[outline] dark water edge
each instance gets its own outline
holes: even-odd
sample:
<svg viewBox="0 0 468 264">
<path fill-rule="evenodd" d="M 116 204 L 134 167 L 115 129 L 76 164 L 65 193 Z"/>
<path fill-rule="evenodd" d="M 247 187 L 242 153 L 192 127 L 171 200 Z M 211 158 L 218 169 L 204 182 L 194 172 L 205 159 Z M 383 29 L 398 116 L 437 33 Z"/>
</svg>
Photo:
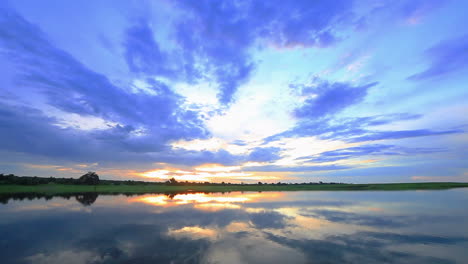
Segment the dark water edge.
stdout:
<svg viewBox="0 0 468 264">
<path fill-rule="evenodd" d="M 35 194 L 31 193 L 1 194 L 0 215 L 0 262 L 8 264 L 31 263 L 69 263 L 73 264 L 124 263 L 340 263 L 466 263 L 468 243 L 468 188 L 437 191 L 399 191 L 281 192 L 181 193 L 123 194 L 115 195 L 96 193 Z"/>
</svg>

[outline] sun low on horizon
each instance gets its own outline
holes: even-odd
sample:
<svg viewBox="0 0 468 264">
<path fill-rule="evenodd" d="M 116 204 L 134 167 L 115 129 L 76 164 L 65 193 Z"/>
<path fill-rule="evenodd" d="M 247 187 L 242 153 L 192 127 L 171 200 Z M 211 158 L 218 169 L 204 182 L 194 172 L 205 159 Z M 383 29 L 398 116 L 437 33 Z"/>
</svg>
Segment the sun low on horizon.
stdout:
<svg viewBox="0 0 468 264">
<path fill-rule="evenodd" d="M 196 1 L 37 1 L 18 0 L 0 2 L 0 173 L 33 176 L 78 177 L 87 171 L 95 171 L 104 179 L 152 181 L 166 181 L 173 178 L 179 181 L 248 183 L 265 182 L 339 182 L 358 183 L 442 181 L 447 182 L 468 182 L 468 33 L 466 13 L 468 1 L 419 0 L 413 1 L 365 0 L 309 1 L 204 0 Z"/>
</svg>

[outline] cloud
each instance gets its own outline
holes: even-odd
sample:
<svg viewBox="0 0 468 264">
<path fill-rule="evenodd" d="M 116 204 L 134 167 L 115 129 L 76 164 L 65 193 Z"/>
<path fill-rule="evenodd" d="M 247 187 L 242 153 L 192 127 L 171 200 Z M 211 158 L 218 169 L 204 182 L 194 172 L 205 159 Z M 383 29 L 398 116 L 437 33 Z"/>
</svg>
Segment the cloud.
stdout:
<svg viewBox="0 0 468 264">
<path fill-rule="evenodd" d="M 249 161 L 258 162 L 269 162 L 277 160 L 281 158 L 282 157 L 278 154 L 281 150 L 282 149 L 275 147 L 258 147 L 251 151 L 248 158 Z"/>
<path fill-rule="evenodd" d="M 222 149 L 215 151 L 202 150 L 204 151 L 188 150 L 178 148 L 174 149 L 164 142 L 147 142 L 157 138 L 152 135 L 140 136 L 131 135 L 135 129 L 130 126 L 117 125 L 103 130 L 80 130 L 72 128 L 63 128 L 57 125 L 58 121 L 56 118 L 48 117 L 40 110 L 29 107 L 5 104 L 0 101 L 0 121 L 2 125 L 0 147 L 4 151 L 19 152 L 53 159 L 55 163 L 61 161 L 91 163 L 97 162 L 117 164 L 136 162 L 142 164 L 146 163 L 159 162 L 189 166 L 195 166 L 208 163 L 214 163 L 228 166 L 237 165 L 249 161 L 259 161 L 264 162 L 278 160 L 280 148 L 256 148 L 249 154 L 234 154 Z M 18 158 L 24 160 L 23 156 Z"/>
<path fill-rule="evenodd" d="M 46 155 L 53 157 L 64 155 L 71 157 L 75 157 L 84 156 L 83 148 L 88 145 L 88 150 L 93 148 L 93 142 L 86 142 L 85 138 L 80 136 L 80 133 L 74 133 L 70 130 L 51 125 L 56 120 L 47 117 L 40 111 L 32 108 L 7 105 L 0 103 L 0 122 L 2 125 L 2 129 L 0 129 L 0 136 L 3 140 L 0 143 L 0 148 L 4 150 L 42 155 Z"/>
<path fill-rule="evenodd" d="M 392 250 L 390 246 L 403 244 L 416 245 L 429 241 L 435 241 L 435 244 L 461 244 L 467 240 L 463 237 L 453 237 L 447 238 L 414 234 L 400 235 L 392 233 L 376 232 L 356 232 L 358 233 L 331 236 L 321 239 L 293 239 L 271 233 L 266 233 L 268 239 L 282 245 L 294 248 L 303 252 L 309 259 L 313 259 L 319 263 L 324 263 L 328 262 L 337 263 L 349 263 L 350 260 L 358 260 L 362 263 L 379 263 L 383 262 L 392 263 L 450 263 L 452 261 L 436 257 L 421 255 L 414 253 L 409 253 Z"/>
<path fill-rule="evenodd" d="M 362 232 L 361 235 L 367 236 L 370 238 L 378 239 L 388 241 L 389 244 L 418 244 L 422 243 L 427 244 L 453 245 L 454 244 L 464 243 L 468 241 L 468 237 L 458 236 L 448 236 L 450 237 L 442 236 L 418 234 L 402 234 L 386 232 Z M 421 220 L 428 220 L 432 222 L 436 221 L 440 221 L 440 219 L 445 217 L 434 217 L 426 216 L 428 217 L 418 219 Z M 415 224 L 419 224 L 419 221 L 415 221 Z"/>
<path fill-rule="evenodd" d="M 99 256 L 97 253 L 90 251 L 82 251 L 64 250 L 49 254 L 45 253 L 38 253 L 34 255 L 25 258 L 32 263 L 45 264 L 57 264 L 66 262 L 71 264 L 92 263 L 96 263 L 101 262 L 105 260 L 103 256 Z"/>
<path fill-rule="evenodd" d="M 244 171 L 269 172 L 301 172 L 320 171 L 324 171 L 341 170 L 353 168 L 349 166 L 339 165 L 327 165 L 305 166 L 291 166 L 269 165 L 265 165 L 263 166 L 256 166 L 244 167 L 243 170 Z"/>
<path fill-rule="evenodd" d="M 190 140 L 200 138 L 207 138 L 209 134 L 198 112 L 183 108 L 184 99 L 163 83 L 152 79 L 144 80 L 152 93 L 133 92 L 127 87 L 119 87 L 110 82 L 107 77 L 89 69 L 66 52 L 57 48 L 49 41 L 41 30 L 24 19 L 11 9 L 1 8 L 0 44 L 3 50 L 3 55 L 15 62 L 17 67 L 17 84 L 24 97 L 29 93 L 39 93 L 44 96 L 48 105 L 67 113 L 71 113 L 86 117 L 98 117 L 114 123 L 105 129 L 86 131 L 70 128 L 61 128 L 56 125 L 61 123 L 60 117 L 50 118 L 40 110 L 33 107 L 22 107 L 0 102 L 0 115 L 2 126 L 2 149 L 52 157 L 67 158 L 80 161 L 113 160 L 169 161 L 180 163 L 197 164 L 207 162 L 214 162 L 224 164 L 233 164 L 242 159 L 225 151 L 212 152 L 206 151 L 202 152 L 171 150 L 167 144 L 176 140 Z M 129 30 L 128 35 L 147 36 L 145 25 Z M 135 60 L 140 60 L 142 55 L 134 50 L 128 56 Z M 151 66 L 134 64 L 135 71 L 144 71 Z M 129 45 L 138 46 L 130 40 Z"/>
<path fill-rule="evenodd" d="M 418 73 L 409 76 L 408 79 L 416 81 L 425 80 L 436 78 L 441 78 L 453 73 L 459 72 L 467 69 L 468 63 L 468 55 L 466 51 L 468 48 L 468 35 L 458 37 L 446 40 L 443 41 L 426 50 L 424 55 L 429 59 L 429 64 L 428 68 Z"/>
<path fill-rule="evenodd" d="M 367 93 L 368 89 L 378 84 L 376 82 L 360 86 L 352 86 L 351 84 L 338 82 L 332 83 L 325 81 L 321 81 L 317 84 L 312 86 L 295 86 L 295 88 L 301 87 L 302 95 L 307 95 L 311 94 L 312 96 L 305 101 L 303 105 L 298 108 L 294 111 L 295 116 L 299 118 L 320 118 L 329 115 L 335 114 L 354 104 L 358 103 L 363 100 Z"/>
<path fill-rule="evenodd" d="M 235 141 L 231 142 L 231 144 L 239 146 L 244 146 L 248 145 L 248 143 L 242 140 L 233 140 Z"/>
<path fill-rule="evenodd" d="M 161 143 L 177 139 L 184 139 L 205 138 L 208 134 L 198 113 L 180 107 L 184 102 L 183 98 L 174 92 L 166 84 L 150 79 L 145 80 L 152 93 L 134 93 L 127 87 L 118 87 L 110 82 L 107 77 L 89 69 L 63 50 L 58 49 L 48 40 L 40 29 L 25 20 L 12 10 L 6 10 L 2 8 L 0 11 L 2 15 L 0 30 L 0 44 L 3 48 L 7 57 L 17 64 L 17 85 L 22 88 L 22 94 L 38 92 L 46 98 L 48 104 L 65 112 L 86 116 L 92 116 L 119 123 L 128 129 L 143 127 L 153 136 L 151 142 Z"/>
<path fill-rule="evenodd" d="M 203 151 L 183 150 L 184 149 L 169 150 L 169 149 L 160 154 L 161 161 L 174 164 L 182 164 L 190 166 L 194 166 L 203 164 L 212 163 L 224 165 L 228 166 L 237 165 L 241 163 L 245 160 L 245 156 L 241 155 L 234 155 L 227 151 L 222 149 L 217 151 L 209 151 L 205 150 Z"/>
<path fill-rule="evenodd" d="M 467 169 L 466 161 L 462 158 L 458 159 L 441 155 L 437 158 L 433 159 L 424 158 L 420 159 L 407 158 L 398 160 L 397 164 L 390 164 L 382 166 L 364 167 L 357 167 L 352 170 L 331 171 L 326 173 L 326 176 L 335 179 L 353 179 L 352 181 L 356 183 L 365 183 L 370 181 L 389 182 L 405 182 L 412 181 L 415 176 L 420 176 L 427 177 L 426 181 L 430 181 L 429 177 L 433 177 L 435 181 L 453 181 L 453 175 L 462 175 Z M 458 179 L 464 181 L 463 176 Z"/>
<path fill-rule="evenodd" d="M 250 52 L 255 45 L 283 48 L 306 47 L 327 47 L 340 40 L 335 32 L 336 28 L 352 25 L 355 21 L 352 12 L 352 3 L 348 1 L 331 2 L 325 1 L 300 1 L 286 2 L 277 0 L 271 1 L 245 1 L 241 2 L 204 0 L 195 2 L 185 1 L 176 2 L 175 6 L 185 11 L 183 18 L 176 22 L 176 39 L 184 59 L 183 67 L 188 79 L 196 80 L 202 77 L 202 72 L 209 72 L 218 84 L 220 90 L 218 96 L 221 103 L 226 104 L 232 102 L 233 97 L 239 86 L 247 81 L 255 68 Z"/>
<path fill-rule="evenodd" d="M 391 131 L 373 131 L 363 136 L 359 136 L 351 139 L 350 142 L 376 141 L 379 140 L 398 139 L 418 137 L 452 134 L 464 132 L 462 130 L 458 129 L 444 130 L 440 131 L 436 131 L 428 129 L 420 129 L 418 130 L 413 130 Z"/>
<path fill-rule="evenodd" d="M 398 139 L 418 137 L 463 133 L 464 131 L 460 129 L 432 130 L 428 129 L 404 130 L 389 131 L 372 129 L 372 127 L 390 124 L 399 121 L 403 121 L 417 119 L 422 115 L 403 113 L 401 114 L 392 114 L 361 117 L 355 117 L 338 119 L 331 117 L 324 118 L 319 120 L 305 118 L 296 124 L 293 128 L 278 134 L 270 136 L 264 139 L 264 143 L 280 140 L 281 138 L 294 137 L 316 136 L 321 139 L 327 139 L 340 140 L 355 143 L 369 141 L 375 141 L 391 139 Z"/>
<path fill-rule="evenodd" d="M 375 27 L 380 27 L 383 19 L 387 23 L 393 23 L 397 22 L 400 26 L 402 24 L 411 26 L 414 25 L 421 24 L 426 18 L 449 2 L 445 0 L 414 0 L 412 1 L 388 1 L 368 2 L 367 5 L 370 9 L 366 15 L 361 17 L 360 23 L 356 25 L 357 30 L 368 29 L 374 26 Z"/>
<path fill-rule="evenodd" d="M 169 55 L 162 50 L 154 38 L 153 33 L 148 21 L 142 18 L 138 20 L 135 24 L 128 28 L 125 33 L 125 39 L 124 43 L 125 53 L 125 59 L 129 68 L 132 72 L 166 76 L 167 77 L 175 75 L 175 71 L 169 67 L 172 59 L 169 61 Z"/>
<path fill-rule="evenodd" d="M 451 217 L 420 215 L 415 216 L 401 215 L 379 215 L 356 213 L 336 210 L 320 209 L 308 210 L 310 209 L 301 210 L 301 215 L 311 217 L 325 219 L 329 221 L 334 222 L 373 227 L 385 227 L 392 228 L 413 226 L 417 224 L 445 221 L 450 220 Z"/>
<path fill-rule="evenodd" d="M 261 229 L 281 229 L 286 227 L 287 221 L 288 217 L 280 213 L 273 211 L 262 211 L 260 212 L 254 213 L 250 213 L 249 216 L 252 223 L 256 228 Z"/>
<path fill-rule="evenodd" d="M 341 160 L 345 159 L 358 158 L 364 156 L 378 156 L 380 155 L 391 156 L 410 155 L 425 154 L 444 151 L 442 149 L 428 148 L 409 148 L 392 145 L 378 144 L 370 144 L 356 147 L 346 148 L 323 152 L 318 155 L 301 157 L 297 159 L 306 162 L 329 162 Z"/>
<path fill-rule="evenodd" d="M 442 0 L 413 0 L 415 1 L 404 2 L 399 11 L 396 15 L 400 16 L 404 19 L 406 23 L 411 24 L 411 25 L 420 23 L 422 19 L 434 11 L 438 9 L 444 5 L 448 1 Z M 389 1 L 392 2 L 394 1 Z"/>
</svg>

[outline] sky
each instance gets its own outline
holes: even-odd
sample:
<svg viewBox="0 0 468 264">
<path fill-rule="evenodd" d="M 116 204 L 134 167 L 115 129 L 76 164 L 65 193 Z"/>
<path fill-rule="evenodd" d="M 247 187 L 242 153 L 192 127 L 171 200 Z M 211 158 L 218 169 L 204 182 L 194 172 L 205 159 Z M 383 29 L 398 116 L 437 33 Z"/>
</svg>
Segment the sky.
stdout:
<svg viewBox="0 0 468 264">
<path fill-rule="evenodd" d="M 89 171 L 96 171 L 101 178 L 164 181 L 173 177 L 180 181 L 241 182 L 344 182 L 355 183 L 445 181 L 468 181 L 468 33 L 466 13 L 468 1 L 416 0 L 257 1 L 253 0 L 234 1 L 210 0 L 188 1 L 126 1 L 16 0 L 0 2 L 0 172 L 21 175 L 77 177 Z"/>
</svg>

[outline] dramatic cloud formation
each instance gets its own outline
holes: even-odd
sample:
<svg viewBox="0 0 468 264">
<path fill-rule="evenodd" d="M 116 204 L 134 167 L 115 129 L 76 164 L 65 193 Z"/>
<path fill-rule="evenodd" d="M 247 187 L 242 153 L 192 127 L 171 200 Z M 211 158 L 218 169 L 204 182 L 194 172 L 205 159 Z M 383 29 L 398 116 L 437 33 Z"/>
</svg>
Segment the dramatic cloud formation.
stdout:
<svg viewBox="0 0 468 264">
<path fill-rule="evenodd" d="M 4 15 L 0 36 L 8 57 L 14 60 L 18 67 L 17 85 L 27 90 L 31 87 L 35 88 L 30 92 L 36 92 L 45 97 L 47 104 L 68 113 L 72 113 L 87 117 L 98 117 L 116 124 L 90 134 L 93 138 L 112 142 L 119 145 L 125 150 L 133 152 L 150 152 L 162 149 L 168 141 L 179 139 L 188 140 L 198 138 L 206 138 L 208 134 L 197 112 L 181 108 L 184 99 L 172 91 L 163 83 L 154 80 L 148 79 L 146 83 L 150 92 L 132 93 L 114 85 L 105 77 L 88 69 L 77 61 L 69 54 L 54 47 L 43 35 L 39 29 L 31 25 L 13 12 L 2 10 Z M 39 128 L 33 125 L 27 126 L 22 131 L 29 134 L 33 131 L 43 132 L 49 123 L 59 123 L 59 121 L 31 116 L 26 115 L 22 118 L 9 118 L 10 122 L 31 122 L 41 124 Z M 45 133 L 53 142 L 58 133 Z M 24 109 L 17 112 L 20 116 L 33 111 Z M 64 142 L 75 139 L 71 136 L 64 136 Z M 14 124 L 9 124 L 6 129 L 14 128 Z M 9 134 L 13 136 L 18 136 L 17 132 Z M 59 132 L 58 128 L 48 128 L 48 130 L 54 129 Z M 68 144 L 62 144 L 63 149 Z M 44 139 L 44 135 L 37 137 Z"/>
<path fill-rule="evenodd" d="M 468 39 L 464 29 L 466 3 L 443 1 L 363 1 L 204 1 L 103 2 L 99 4 L 91 2 L 73 6 L 60 2 L 55 4 L 9 1 L 0 3 L 0 161 L 0 172 L 32 175 L 77 177 L 84 170 L 95 170 L 106 178 L 128 178 L 164 180 L 171 176 L 180 179 L 219 181 L 315 181 L 332 177 L 334 181 L 353 181 L 350 175 L 365 175 L 359 181 L 392 181 L 392 173 L 400 180 L 424 179 L 443 175 L 467 180 L 468 167 L 461 166 L 467 155 L 467 92 L 464 85 L 468 80 L 466 50 Z M 421 171 L 421 163 L 437 164 L 436 169 Z M 408 175 L 412 167 L 421 174 Z M 384 176 L 374 178 L 372 171 Z"/>
<path fill-rule="evenodd" d="M 213 74 L 214 79 L 218 82 L 220 89 L 218 96 L 221 103 L 229 103 L 239 86 L 245 82 L 250 76 L 255 64 L 250 53 L 254 44 L 275 46 L 279 48 L 308 47 L 326 47 L 336 42 L 338 38 L 333 32 L 335 28 L 342 26 L 346 23 L 353 23 L 351 12 L 351 5 L 349 1 L 342 1 L 331 3 L 324 1 L 295 1 L 287 4 L 281 1 L 245 1 L 241 2 L 204 0 L 195 2 L 180 1 L 178 5 L 187 11 L 187 18 L 178 24 L 176 30 L 178 44 L 183 48 L 186 72 L 201 75 L 200 71 L 207 71 Z M 287 17 L 283 14 L 293 14 Z"/>
</svg>

